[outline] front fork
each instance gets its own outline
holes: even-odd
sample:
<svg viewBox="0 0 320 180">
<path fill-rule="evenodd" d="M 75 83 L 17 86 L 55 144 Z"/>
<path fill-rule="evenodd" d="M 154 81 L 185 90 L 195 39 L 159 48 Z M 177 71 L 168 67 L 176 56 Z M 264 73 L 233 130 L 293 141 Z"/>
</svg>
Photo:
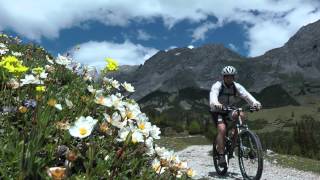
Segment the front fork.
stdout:
<svg viewBox="0 0 320 180">
<path fill-rule="evenodd" d="M 248 130 L 248 127 L 245 123 L 244 125 L 240 115 L 240 111 L 238 111 L 238 123 L 236 124 L 237 134 L 238 138 L 237 136 L 238 146 L 240 147 L 238 147 L 240 151 L 240 153 L 244 153 L 243 152 L 244 146 L 243 148 L 242 138 L 240 134 L 245 130 Z M 251 148 L 252 147 L 252 143 L 250 138 L 249 140 Z"/>
</svg>

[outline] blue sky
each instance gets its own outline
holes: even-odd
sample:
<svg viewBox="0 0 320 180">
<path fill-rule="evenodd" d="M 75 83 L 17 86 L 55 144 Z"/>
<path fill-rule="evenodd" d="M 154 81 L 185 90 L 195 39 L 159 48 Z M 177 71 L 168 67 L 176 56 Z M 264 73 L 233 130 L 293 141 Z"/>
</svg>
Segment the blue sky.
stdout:
<svg viewBox="0 0 320 180">
<path fill-rule="evenodd" d="M 102 0 L 91 1 L 87 0 L 70 1 L 64 0 L 49 1 L 31 0 L 22 1 L 14 0 L 8 1 L 0 0 L 0 31 L 14 35 L 18 35 L 24 42 L 36 42 L 55 55 L 69 51 L 75 59 L 82 63 L 97 66 L 102 66 L 104 57 L 110 57 L 116 59 L 122 64 L 140 64 L 160 50 L 167 50 L 177 47 L 192 47 L 196 48 L 205 44 L 214 43 L 222 43 L 226 47 L 231 49 L 244 56 L 258 56 L 263 54 L 268 50 L 282 46 L 301 27 L 320 19 L 320 2 L 316 0 L 254 0 L 250 1 L 244 0 L 235 1 L 231 0 L 145 0 L 120 0 L 116 1 Z"/>
</svg>

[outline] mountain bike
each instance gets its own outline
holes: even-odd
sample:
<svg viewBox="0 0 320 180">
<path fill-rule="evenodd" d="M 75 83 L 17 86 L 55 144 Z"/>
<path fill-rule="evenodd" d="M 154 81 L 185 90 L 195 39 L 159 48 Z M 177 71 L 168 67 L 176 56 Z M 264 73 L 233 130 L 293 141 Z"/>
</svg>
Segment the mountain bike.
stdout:
<svg viewBox="0 0 320 180">
<path fill-rule="evenodd" d="M 248 128 L 248 125 L 244 122 L 242 120 L 239 113 L 245 111 L 241 108 L 231 107 L 224 107 L 223 109 L 226 113 L 236 111 L 238 115 L 237 121 L 233 122 L 231 118 L 226 120 L 232 122 L 231 127 L 227 128 L 227 131 L 225 139 L 225 145 L 224 156 L 227 162 L 226 166 L 220 167 L 218 163 L 219 158 L 219 154 L 217 151 L 215 141 L 213 144 L 213 160 L 215 169 L 218 175 L 226 175 L 229 165 L 229 159 L 234 157 L 233 154 L 234 149 L 238 150 L 234 152 L 237 153 L 241 173 L 244 179 L 248 179 L 257 180 L 261 178 L 263 169 L 263 152 L 260 140 L 256 134 Z M 233 134 L 238 134 L 235 141 L 233 141 L 235 144 L 232 143 Z M 259 110 L 253 107 L 248 108 L 251 112 Z M 231 134 L 230 129 L 235 129 L 236 133 Z"/>
</svg>

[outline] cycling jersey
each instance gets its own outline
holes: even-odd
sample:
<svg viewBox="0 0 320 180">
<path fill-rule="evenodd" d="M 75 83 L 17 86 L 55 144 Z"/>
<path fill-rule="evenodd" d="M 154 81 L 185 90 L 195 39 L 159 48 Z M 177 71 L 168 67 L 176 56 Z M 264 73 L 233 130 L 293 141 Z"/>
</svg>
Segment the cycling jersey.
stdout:
<svg viewBox="0 0 320 180">
<path fill-rule="evenodd" d="M 242 85 L 236 82 L 233 82 L 229 87 L 223 82 L 217 81 L 214 85 L 213 83 L 210 93 L 210 106 L 212 110 L 216 110 L 214 105 L 222 104 L 226 106 L 230 106 L 234 105 L 236 101 L 236 97 L 238 96 L 242 98 L 248 102 L 251 106 L 257 106 L 257 105 L 261 106 L 260 102 L 255 99 Z"/>
</svg>

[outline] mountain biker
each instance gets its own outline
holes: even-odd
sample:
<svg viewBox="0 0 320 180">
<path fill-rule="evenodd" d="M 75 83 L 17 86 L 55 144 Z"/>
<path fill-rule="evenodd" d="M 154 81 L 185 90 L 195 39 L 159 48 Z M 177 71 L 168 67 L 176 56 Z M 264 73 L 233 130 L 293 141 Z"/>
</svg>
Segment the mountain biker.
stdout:
<svg viewBox="0 0 320 180">
<path fill-rule="evenodd" d="M 217 150 L 219 154 L 218 164 L 223 167 L 226 166 L 226 160 L 224 156 L 224 151 L 226 131 L 226 119 L 229 118 L 235 121 L 237 118 L 237 112 L 235 111 L 231 112 L 227 114 L 223 109 L 224 106 L 233 106 L 237 97 L 241 97 L 243 99 L 252 106 L 258 109 L 262 108 L 261 107 L 261 103 L 254 98 L 243 86 L 238 83 L 234 81 L 237 70 L 232 66 L 227 66 L 222 69 L 221 73 L 223 77 L 223 81 L 218 81 L 212 85 L 210 93 L 210 105 L 212 117 L 215 123 L 218 130 L 218 133 L 216 138 Z M 242 111 L 240 114 L 241 119 L 244 120 L 244 114 Z M 234 133 L 234 138 L 236 135 Z"/>
</svg>

